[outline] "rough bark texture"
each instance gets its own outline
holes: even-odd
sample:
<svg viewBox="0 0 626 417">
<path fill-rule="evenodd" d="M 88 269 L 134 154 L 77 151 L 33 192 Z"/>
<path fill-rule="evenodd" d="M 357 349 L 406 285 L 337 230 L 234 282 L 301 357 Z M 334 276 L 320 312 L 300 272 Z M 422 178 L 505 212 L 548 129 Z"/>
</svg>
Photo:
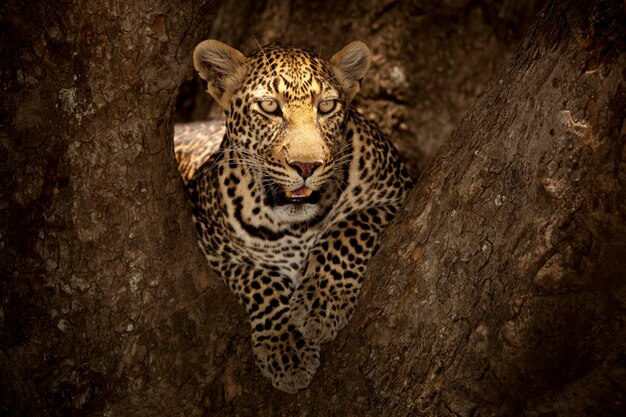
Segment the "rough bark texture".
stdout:
<svg viewBox="0 0 626 417">
<path fill-rule="evenodd" d="M 351 356 L 349 364 L 362 363 L 360 374 L 366 397 L 373 398 L 361 415 L 383 415 L 390 407 L 395 415 L 409 415 L 418 411 L 428 415 L 617 416 L 626 412 L 626 332 L 624 327 L 626 300 L 626 154 L 625 142 L 626 64 L 624 4 L 619 2 L 571 3 L 558 5 L 549 3 L 512 61 L 473 106 L 413 193 L 403 217 L 388 233 L 391 237 L 370 269 L 365 306 L 345 336 L 349 349 L 353 335 L 362 334 L 363 360 Z"/>
<path fill-rule="evenodd" d="M 336 341 L 323 347 L 322 365 L 310 388 L 294 396 L 275 391 L 253 365 L 244 313 L 221 282 L 208 274 L 196 247 L 187 204 L 172 160 L 170 115 L 177 86 L 190 73 L 190 54 L 197 41 L 208 36 L 214 7 L 211 4 L 36 3 L 27 11 L 12 1 L 2 7 L 3 123 L 0 137 L 1 205 L 0 416 L 332 416 L 432 415 L 489 416 L 613 416 L 625 413 L 626 392 L 626 156 L 624 6 L 618 2 L 548 4 L 511 63 L 490 83 L 420 180 L 398 222 L 386 233 L 386 241 L 370 268 L 356 317 Z M 377 14 L 389 20 L 384 27 L 417 25 L 395 1 L 371 15 L 357 6 L 319 5 L 325 13 L 351 13 L 373 25 Z M 432 125 L 433 136 L 445 136 L 479 87 L 470 79 L 471 95 L 460 87 L 443 91 L 463 98 L 448 99 L 431 108 L 444 109 L 448 100 L 460 103 L 447 122 Z M 435 66 L 436 59 L 421 66 L 405 58 L 421 54 L 391 48 L 403 72 L 424 81 Z M 419 103 L 402 104 L 420 134 L 423 121 L 411 109 Z M 461 2 L 460 9 L 491 16 L 478 2 Z M 438 29 L 449 21 L 432 18 L 434 6 L 425 9 L 425 20 Z M 319 18 L 319 33 L 328 34 L 331 16 Z M 337 50 L 346 40 L 333 38 L 323 50 Z M 442 27 L 438 44 L 445 45 L 453 37 Z M 380 90 L 402 97 L 401 84 Z M 359 38 L 360 24 L 341 28 Z M 383 40 L 365 39 L 383 54 Z M 388 130 L 401 127 L 393 118 L 384 119 Z M 391 40 L 410 48 L 409 36 Z M 445 79 L 435 76 L 432 97 Z M 394 66 L 374 68 L 390 76 Z M 410 135 L 402 137 L 410 156 Z"/>
<path fill-rule="evenodd" d="M 210 282 L 202 258 L 196 248 L 193 225 L 173 158 L 171 113 L 178 85 L 191 73 L 191 52 L 198 39 L 206 37 L 215 13 L 215 4 L 180 1 L 121 2 L 99 1 L 53 1 L 29 2 L 9 1 L 2 6 L 2 127 L 0 137 L 1 206 L 0 246 L 1 300 L 0 311 L 0 416 L 81 416 L 120 408 L 131 411 L 133 401 L 150 410 L 150 404 L 179 404 L 177 411 L 186 412 L 180 402 L 196 403 L 196 386 L 184 388 L 195 376 L 206 381 L 214 371 L 219 335 L 212 322 L 229 311 L 238 311 L 234 304 L 222 312 L 199 293 Z M 226 319 L 224 325 L 237 325 L 244 320 Z"/>
</svg>

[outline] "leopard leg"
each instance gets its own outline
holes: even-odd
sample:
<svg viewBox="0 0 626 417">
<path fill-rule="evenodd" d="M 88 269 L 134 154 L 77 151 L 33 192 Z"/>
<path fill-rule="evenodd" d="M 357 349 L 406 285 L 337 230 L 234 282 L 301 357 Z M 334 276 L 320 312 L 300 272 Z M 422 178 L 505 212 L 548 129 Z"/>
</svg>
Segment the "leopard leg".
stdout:
<svg viewBox="0 0 626 417">
<path fill-rule="evenodd" d="M 337 223 L 327 231 L 309 255 L 303 280 L 292 296 L 290 302 L 291 313 L 293 320 L 302 333 L 305 339 L 319 344 L 333 340 L 339 330 L 345 327 L 355 310 L 367 263 L 378 247 L 380 232 L 393 217 L 396 208 L 390 206 L 370 208 L 352 214 L 344 220 Z"/>
<path fill-rule="evenodd" d="M 226 282 L 246 309 L 250 317 L 252 332 L 252 346 L 256 361 L 263 374 L 272 381 L 274 387 L 288 393 L 294 393 L 308 386 L 319 366 L 319 345 L 312 341 L 306 340 L 291 319 L 291 312 L 289 308 L 289 300 L 293 290 L 293 284 L 290 279 L 275 271 L 255 268 L 238 264 L 230 264 L 224 276 Z"/>
</svg>

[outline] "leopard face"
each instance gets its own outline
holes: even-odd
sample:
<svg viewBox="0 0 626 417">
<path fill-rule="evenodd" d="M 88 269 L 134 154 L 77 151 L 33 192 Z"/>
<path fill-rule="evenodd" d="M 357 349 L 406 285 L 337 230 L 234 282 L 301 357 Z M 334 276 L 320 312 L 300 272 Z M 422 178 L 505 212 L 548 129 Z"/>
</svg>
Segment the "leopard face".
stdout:
<svg viewBox="0 0 626 417">
<path fill-rule="evenodd" d="M 369 66 L 369 54 L 366 61 L 357 53 L 363 51 L 359 44 L 352 54 L 334 64 L 300 49 L 278 45 L 262 48 L 245 58 L 229 50 L 231 61 L 227 72 L 221 79 L 219 68 L 203 65 L 203 54 L 196 49 L 195 60 L 200 72 L 209 80 L 208 89 L 225 108 L 227 135 L 235 152 L 255 177 L 255 185 L 264 196 L 265 205 L 272 209 L 267 213 L 271 222 L 280 223 L 306 222 L 323 213 L 325 207 L 331 204 L 341 184 L 347 158 L 342 158 L 349 150 L 345 137 L 347 108 L 358 88 L 358 83 Z"/>
<path fill-rule="evenodd" d="M 267 205 L 272 207 L 273 217 L 278 222 L 304 222 L 320 214 L 320 201 L 336 188 L 336 182 L 340 177 L 341 151 L 345 149 L 344 137 L 346 113 L 346 97 L 334 81 L 329 63 L 298 49 L 267 48 L 258 51 L 248 59 L 248 72 L 240 88 L 233 93 L 227 112 L 227 131 L 239 154 L 255 175 L 257 182 L 263 185 Z"/>
</svg>

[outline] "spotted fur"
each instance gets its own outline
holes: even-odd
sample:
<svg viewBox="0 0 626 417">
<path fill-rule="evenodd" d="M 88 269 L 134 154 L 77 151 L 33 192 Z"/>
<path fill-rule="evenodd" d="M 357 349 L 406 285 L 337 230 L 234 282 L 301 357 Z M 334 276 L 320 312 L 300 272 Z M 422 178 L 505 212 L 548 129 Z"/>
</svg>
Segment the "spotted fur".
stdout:
<svg viewBox="0 0 626 417">
<path fill-rule="evenodd" d="M 175 155 L 179 171 L 186 185 L 189 182 L 195 173 L 212 155 L 216 153 L 225 134 L 225 127 L 223 121 L 218 120 L 180 124 L 174 125 L 175 145 Z"/>
<path fill-rule="evenodd" d="M 214 150 L 184 136 L 193 130 L 177 130 L 175 141 L 181 171 L 187 179 L 200 246 L 211 268 L 220 275 L 245 308 L 250 317 L 253 351 L 260 369 L 278 389 L 292 393 L 308 386 L 319 365 L 320 344 L 332 340 L 353 314 L 368 261 L 378 246 L 380 233 L 399 208 L 411 181 L 391 142 L 349 105 L 369 64 L 369 50 L 361 42 L 354 42 L 327 60 L 293 47 L 271 46 L 256 51 L 246 57 L 224 44 L 210 40 L 199 44 L 194 54 L 195 67 L 208 83 L 207 90 L 225 109 L 226 133 L 218 151 L 207 157 Z"/>
</svg>

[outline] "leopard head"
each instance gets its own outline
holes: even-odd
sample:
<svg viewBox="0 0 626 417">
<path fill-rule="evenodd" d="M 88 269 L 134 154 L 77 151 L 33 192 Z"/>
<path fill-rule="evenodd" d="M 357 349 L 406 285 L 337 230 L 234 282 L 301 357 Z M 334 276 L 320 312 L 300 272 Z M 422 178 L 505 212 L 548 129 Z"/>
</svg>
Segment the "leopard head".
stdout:
<svg viewBox="0 0 626 417">
<path fill-rule="evenodd" d="M 350 151 L 346 137 L 346 121 L 349 104 L 359 90 L 361 81 L 370 64 L 370 52 L 366 45 L 358 41 L 352 42 L 327 61 L 298 48 L 275 45 L 264 47 L 246 56 L 225 44 L 214 40 L 208 40 L 199 44 L 194 51 L 194 64 L 201 77 L 207 81 L 207 90 L 225 111 L 228 145 L 235 150 L 241 164 L 245 164 L 267 197 L 265 204 L 270 206 L 277 220 L 290 223 L 307 221 L 319 214 L 326 194 L 336 192 L 343 179 L 341 173 L 349 158 Z"/>
</svg>

